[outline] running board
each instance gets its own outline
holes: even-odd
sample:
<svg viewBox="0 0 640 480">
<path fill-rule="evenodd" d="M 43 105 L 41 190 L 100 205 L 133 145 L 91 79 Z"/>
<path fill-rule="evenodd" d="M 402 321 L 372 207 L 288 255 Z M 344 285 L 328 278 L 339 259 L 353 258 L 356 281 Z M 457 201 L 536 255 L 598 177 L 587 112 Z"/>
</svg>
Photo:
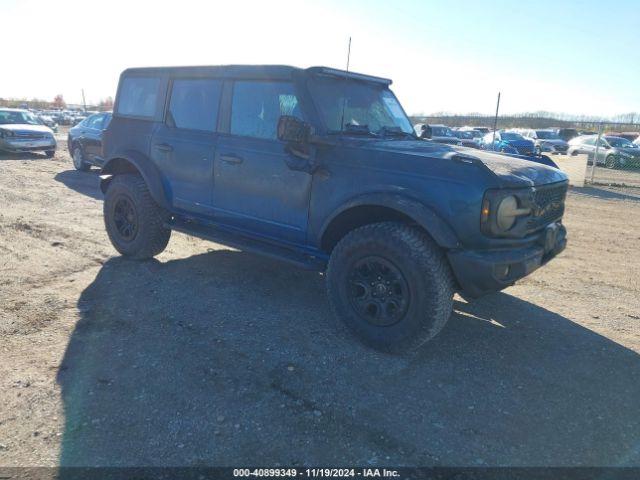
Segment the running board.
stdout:
<svg viewBox="0 0 640 480">
<path fill-rule="evenodd" d="M 173 230 L 208 240 L 244 251 L 259 254 L 286 262 L 308 270 L 322 271 L 326 269 L 328 257 L 322 252 L 313 252 L 294 247 L 283 246 L 261 239 L 244 235 L 240 232 L 216 225 L 200 223 L 192 220 L 174 219 L 166 225 Z"/>
</svg>

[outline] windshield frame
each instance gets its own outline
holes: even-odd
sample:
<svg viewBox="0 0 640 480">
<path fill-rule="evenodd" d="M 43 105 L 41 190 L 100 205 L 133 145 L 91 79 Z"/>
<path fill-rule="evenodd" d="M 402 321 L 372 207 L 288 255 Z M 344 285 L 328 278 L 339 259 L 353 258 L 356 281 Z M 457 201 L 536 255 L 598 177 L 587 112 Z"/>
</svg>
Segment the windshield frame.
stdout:
<svg viewBox="0 0 640 480">
<path fill-rule="evenodd" d="M 325 74 L 314 74 L 308 76 L 305 82 L 305 86 L 306 92 L 315 111 L 315 116 L 319 124 L 320 133 L 327 135 L 338 134 L 348 136 L 357 136 L 363 138 L 392 138 L 394 137 L 384 135 L 385 126 L 387 129 L 400 128 L 398 133 L 404 136 L 410 136 L 417 139 L 413 124 L 394 92 L 386 84 L 382 85 L 376 82 L 364 80 Z M 385 125 L 377 131 L 370 131 L 371 135 L 366 136 L 347 131 L 347 124 L 342 125 L 342 130 L 336 130 L 329 128 L 323 111 L 319 104 L 318 96 L 313 86 L 314 82 L 322 82 L 326 80 L 340 84 L 345 83 L 351 85 L 363 85 L 367 87 L 377 89 L 381 92 L 385 92 L 394 100 L 407 123 L 409 131 L 404 131 L 400 125 Z M 379 100 L 382 102 L 382 95 Z"/>
</svg>

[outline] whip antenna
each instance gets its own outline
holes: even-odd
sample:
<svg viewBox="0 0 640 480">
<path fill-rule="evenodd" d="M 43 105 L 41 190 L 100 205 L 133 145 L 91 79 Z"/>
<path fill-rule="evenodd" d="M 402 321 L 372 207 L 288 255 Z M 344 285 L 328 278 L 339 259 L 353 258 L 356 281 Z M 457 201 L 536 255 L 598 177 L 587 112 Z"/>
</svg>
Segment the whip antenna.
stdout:
<svg viewBox="0 0 640 480">
<path fill-rule="evenodd" d="M 341 120 L 341 124 L 340 131 L 342 132 L 344 129 L 344 117 L 346 105 L 346 83 L 347 79 L 345 77 L 345 87 L 343 90 L 343 100 Z M 347 73 L 349 70 L 350 59 L 351 41 L 351 37 L 349 37 L 347 58 L 346 69 Z"/>
</svg>

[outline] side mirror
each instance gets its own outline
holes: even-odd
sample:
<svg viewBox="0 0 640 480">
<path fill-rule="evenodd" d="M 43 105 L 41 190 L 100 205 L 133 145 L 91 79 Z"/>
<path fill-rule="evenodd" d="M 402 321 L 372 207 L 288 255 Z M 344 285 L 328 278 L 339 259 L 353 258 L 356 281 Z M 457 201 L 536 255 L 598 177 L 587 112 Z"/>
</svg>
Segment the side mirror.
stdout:
<svg viewBox="0 0 640 480">
<path fill-rule="evenodd" d="M 311 135 L 311 127 L 309 124 L 298 118 L 293 116 L 284 115 L 279 117 L 277 128 L 277 138 L 282 141 L 289 143 L 307 143 Z"/>
</svg>

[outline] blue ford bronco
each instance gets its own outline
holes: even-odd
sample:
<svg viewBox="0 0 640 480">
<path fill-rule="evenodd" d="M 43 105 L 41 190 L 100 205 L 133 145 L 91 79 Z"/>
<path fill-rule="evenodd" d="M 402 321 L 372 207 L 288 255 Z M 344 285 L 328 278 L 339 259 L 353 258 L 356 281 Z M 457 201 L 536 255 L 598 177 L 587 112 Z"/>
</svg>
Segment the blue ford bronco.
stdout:
<svg viewBox="0 0 640 480">
<path fill-rule="evenodd" d="M 109 238 L 121 255 L 144 260 L 164 251 L 173 229 L 244 250 L 268 255 L 325 273 L 329 299 L 335 314 L 365 343 L 388 352 L 417 348 L 440 331 L 451 314 L 454 292 L 470 298 L 503 289 L 555 257 L 566 245 L 566 231 L 561 222 L 568 185 L 566 176 L 558 169 L 527 160 L 419 139 L 386 79 L 323 67 L 302 69 L 286 66 L 216 66 L 127 69 L 120 77 L 113 118 L 104 135 L 101 189 L 105 195 L 104 219 Z"/>
</svg>

